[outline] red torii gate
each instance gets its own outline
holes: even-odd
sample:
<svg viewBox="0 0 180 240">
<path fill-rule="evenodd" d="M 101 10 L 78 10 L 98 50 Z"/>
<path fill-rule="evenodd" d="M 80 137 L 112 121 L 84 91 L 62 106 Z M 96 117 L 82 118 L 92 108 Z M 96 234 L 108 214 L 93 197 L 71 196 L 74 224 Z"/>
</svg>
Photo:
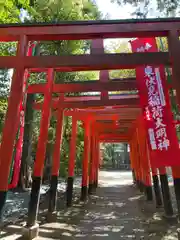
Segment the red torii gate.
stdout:
<svg viewBox="0 0 180 240">
<path fill-rule="evenodd" d="M 14 57 L 0 57 L 0 68 L 15 68 L 8 105 L 8 109 L 3 131 L 0 153 L 0 214 L 5 203 L 6 195 L 8 188 L 8 179 L 15 136 L 19 119 L 19 105 L 23 95 L 23 83 L 24 73 L 27 68 L 32 72 L 47 72 L 47 83 L 38 85 L 29 86 L 28 93 L 44 93 L 44 103 L 35 103 L 35 108 L 41 109 L 42 115 L 40 132 L 35 164 L 34 165 L 34 174 L 28 216 L 28 227 L 31 228 L 36 222 L 40 187 L 44 160 L 51 107 L 57 109 L 56 114 L 57 118 L 56 141 L 54 146 L 52 172 L 49 208 L 49 217 L 55 210 L 55 204 L 61 140 L 62 130 L 63 113 L 65 108 L 87 108 L 86 111 L 94 111 L 94 107 L 100 107 L 95 110 L 95 115 L 85 120 L 85 129 L 83 170 L 81 199 L 85 200 L 87 195 L 88 173 L 88 167 L 90 147 L 93 149 L 91 158 L 90 177 L 90 187 L 97 184 L 98 174 L 98 140 L 104 139 L 102 134 L 98 136 L 90 134 L 90 130 L 97 124 L 99 111 L 101 112 L 104 106 L 117 106 L 109 111 L 111 115 L 116 119 L 119 110 L 125 109 L 129 107 L 139 110 L 139 102 L 138 98 L 123 98 L 119 96 L 113 96 L 110 100 L 108 96 L 108 91 L 128 90 L 137 89 L 135 79 L 120 80 L 108 82 L 108 74 L 107 70 L 134 68 L 139 65 L 146 64 L 172 66 L 172 84 L 177 94 L 178 103 L 180 103 L 180 86 L 179 82 L 180 74 L 180 70 L 178 61 L 180 53 L 179 33 L 180 27 L 180 19 L 155 19 L 157 20 L 121 21 L 105 21 L 71 22 L 55 24 L 21 25 L 0 25 L 0 41 L 18 41 L 17 55 Z M 166 36 L 168 39 L 169 52 L 140 53 L 126 54 L 105 54 L 102 45 L 102 39 L 107 38 L 117 38 L 146 37 L 153 37 Z M 91 54 L 79 56 L 44 56 L 28 57 L 26 56 L 28 41 L 72 40 L 79 40 L 82 39 L 99 39 L 93 42 Z M 84 71 L 86 70 L 101 70 L 100 81 L 91 83 L 61 84 L 59 85 L 53 84 L 54 76 L 54 71 Z M 70 190 L 73 186 L 73 167 L 75 156 L 75 143 L 77 117 L 73 117 L 72 128 L 71 148 L 68 184 Z M 142 169 L 136 176 L 138 184 L 142 184 L 144 177 L 142 167 L 146 165 L 146 177 L 148 174 L 147 165 L 134 162 L 137 157 L 135 149 L 137 140 L 138 139 L 134 138 L 133 147 L 133 168 L 137 170 Z M 101 96 L 87 97 L 64 98 L 63 93 L 90 91 L 97 91 L 101 92 Z M 129 113 L 128 118 L 124 117 L 125 123 L 123 124 L 128 124 L 128 120 L 132 120 L 124 137 L 128 139 L 134 126 L 133 122 L 140 114 L 135 115 Z M 59 99 L 54 99 L 51 106 L 51 100 L 53 92 L 61 93 Z M 72 190 L 68 198 L 67 204 L 70 205 L 72 198 Z M 149 183 L 149 179 L 145 179 L 144 184 Z M 121 123 L 125 132 L 127 128 Z M 95 123 L 90 127 L 91 121 Z M 119 120 L 123 119 L 120 115 Z"/>
</svg>

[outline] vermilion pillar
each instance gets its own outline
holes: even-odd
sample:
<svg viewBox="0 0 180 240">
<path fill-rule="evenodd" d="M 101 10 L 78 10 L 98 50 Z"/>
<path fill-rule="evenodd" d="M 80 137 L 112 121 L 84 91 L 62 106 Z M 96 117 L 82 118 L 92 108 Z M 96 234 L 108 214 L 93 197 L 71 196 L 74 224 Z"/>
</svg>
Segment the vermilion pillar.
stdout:
<svg viewBox="0 0 180 240">
<path fill-rule="evenodd" d="M 56 132 L 55 145 L 54 143 L 53 156 L 52 164 L 51 179 L 49 197 L 48 216 L 49 220 L 53 219 L 52 218 L 52 214 L 56 211 L 56 207 L 57 189 L 58 181 L 60 162 L 60 155 L 62 138 L 63 126 L 63 110 L 61 106 L 61 102 L 63 99 L 62 100 L 60 96 L 59 103 L 59 108 L 57 112 L 57 117 Z"/>
<path fill-rule="evenodd" d="M 138 145 L 136 132 L 135 131 L 133 138 L 133 146 L 132 144 L 133 148 L 132 147 L 133 151 L 133 160 L 134 158 L 133 162 L 135 173 L 136 180 L 136 184 L 139 189 L 141 189 L 141 182 L 140 173 L 139 162 L 139 158 Z"/>
<path fill-rule="evenodd" d="M 89 161 L 89 157 L 90 151 L 89 153 L 90 147 L 89 149 L 90 143 L 90 128 L 89 123 L 88 121 L 84 123 L 84 151 L 82 167 L 82 181 L 81 196 L 81 200 L 84 201 L 85 201 L 87 197 L 88 181 Z"/>
<path fill-rule="evenodd" d="M 54 73 L 53 69 L 49 69 L 48 72 L 46 88 L 44 96 L 44 100 L 43 105 L 42 114 L 40 126 L 40 131 L 38 143 L 37 148 L 36 159 L 34 165 L 34 173 L 32 186 L 30 199 L 28 211 L 28 218 L 27 225 L 28 227 L 33 226 L 36 222 L 38 209 L 39 205 L 40 189 L 43 171 L 45 155 L 46 151 L 46 145 L 48 137 L 48 130 L 50 117 L 51 107 L 52 88 L 54 77 Z"/>
<path fill-rule="evenodd" d="M 96 164 L 97 158 L 97 141 L 96 137 L 97 138 L 95 134 L 93 134 L 92 137 L 91 147 L 92 155 L 91 153 L 92 159 L 92 167 L 90 173 L 91 178 L 93 186 L 92 187 L 94 191 L 95 191 L 95 190 L 97 186 L 97 162 Z M 94 130 L 93 131 L 94 133 Z"/>
<path fill-rule="evenodd" d="M 88 193 L 91 194 L 93 193 L 94 187 L 94 173 L 95 165 L 94 150 L 94 136 L 91 136 L 91 140 L 90 151 L 90 171 L 89 182 L 89 186 Z"/>
<path fill-rule="evenodd" d="M 73 191 L 74 172 L 75 165 L 76 153 L 76 144 L 77 126 L 77 121 L 73 116 L 72 118 L 72 130 L 71 134 L 70 149 L 69 160 L 68 171 L 67 188 L 67 205 L 68 207 L 72 205 Z"/>
<path fill-rule="evenodd" d="M 136 184 L 136 180 L 135 165 L 136 167 L 134 156 L 134 147 L 133 140 L 131 140 L 129 144 L 130 146 L 130 161 L 132 172 L 132 176 L 133 184 Z"/>
<path fill-rule="evenodd" d="M 139 163 L 142 180 L 142 190 L 144 191 L 147 201 L 151 201 L 153 200 L 152 187 L 150 171 L 150 165 L 149 160 L 147 143 L 146 138 L 146 133 L 145 129 L 143 125 L 143 119 L 139 118 L 138 122 L 137 123 L 138 126 L 137 127 L 136 134 L 137 132 L 138 151 L 139 157 Z"/>
<path fill-rule="evenodd" d="M 148 201 L 152 201 L 153 199 L 152 183 L 150 169 L 149 154 L 148 150 L 149 151 L 148 147 L 147 142 L 145 139 L 143 142 L 142 140 L 142 145 L 144 146 L 142 146 L 144 149 L 144 156 L 142 156 L 143 158 L 143 165 L 144 171 L 145 177 L 144 175 L 145 183 L 145 193 L 147 200 Z"/>
<path fill-rule="evenodd" d="M 95 161 L 94 166 L 95 164 L 94 173 L 94 183 L 96 189 L 98 186 L 99 168 L 99 155 L 100 157 L 99 150 L 99 142 L 97 137 L 95 137 L 95 148 L 94 152 L 95 156 Z"/>
<path fill-rule="evenodd" d="M 8 189 L 8 180 L 10 169 L 12 158 L 13 148 L 17 130 L 19 118 L 19 111 L 20 103 L 22 99 L 23 95 L 24 69 L 25 71 L 22 61 L 21 63 L 20 61 L 18 66 L 14 71 L 13 77 L 12 79 L 10 95 L 8 101 L 8 108 L 5 121 L 3 130 L 2 137 L 0 152 L 0 218 L 1 218 L 3 206 L 4 206 Z M 17 56 L 21 57 L 26 55 L 28 44 L 27 36 L 21 35 L 19 40 L 17 52 Z"/>
<path fill-rule="evenodd" d="M 158 174 L 157 169 L 151 166 L 151 161 L 150 156 L 148 142 L 147 144 L 147 156 L 149 167 L 151 170 L 152 178 L 153 182 L 153 186 L 155 195 L 156 203 L 156 207 L 161 207 L 162 205 L 162 201 L 160 187 Z"/>
<path fill-rule="evenodd" d="M 137 176 L 138 180 L 138 185 L 140 192 L 144 192 L 144 188 L 143 175 L 143 171 L 142 164 L 140 156 L 140 148 L 138 140 L 137 128 L 136 130 L 136 142 L 137 146 L 136 150 L 137 150 L 136 154 L 137 168 L 137 172 L 138 178 Z"/>
</svg>

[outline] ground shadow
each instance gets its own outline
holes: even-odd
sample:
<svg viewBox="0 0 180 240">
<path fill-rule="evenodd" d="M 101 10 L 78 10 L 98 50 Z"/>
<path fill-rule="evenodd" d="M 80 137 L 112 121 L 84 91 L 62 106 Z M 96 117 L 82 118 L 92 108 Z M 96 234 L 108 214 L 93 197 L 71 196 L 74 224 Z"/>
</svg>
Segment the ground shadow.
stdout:
<svg viewBox="0 0 180 240">
<path fill-rule="evenodd" d="M 163 218 L 163 209 L 156 209 L 154 203 L 147 203 L 143 195 L 134 187 L 130 184 L 132 181 L 127 180 L 128 184 L 124 184 L 126 176 L 122 174 L 122 179 L 118 179 L 115 175 L 113 181 L 111 174 L 106 181 L 105 178 L 101 177 L 100 187 L 95 194 L 92 195 L 86 203 L 79 202 L 79 198 L 80 190 L 78 186 L 75 192 L 75 199 L 73 207 L 66 209 L 64 201 L 65 195 L 59 193 L 57 205 L 58 212 L 57 221 L 53 223 L 46 223 L 45 217 L 46 215 L 47 205 L 45 201 L 41 206 L 41 213 L 39 216 L 40 230 L 38 239 L 59 239 L 63 240 L 74 239 L 100 239 L 104 238 L 109 239 L 155 239 L 153 240 L 177 239 L 176 231 L 177 227 L 176 223 L 169 222 Z M 18 237 L 12 239 L 20 239 L 20 229 L 17 224 L 16 226 L 8 226 L 4 232 L 3 239 L 8 236 L 16 232 Z M 175 200 L 173 196 L 173 203 L 175 208 Z M 173 189 L 171 186 L 171 190 L 173 193 Z"/>
</svg>

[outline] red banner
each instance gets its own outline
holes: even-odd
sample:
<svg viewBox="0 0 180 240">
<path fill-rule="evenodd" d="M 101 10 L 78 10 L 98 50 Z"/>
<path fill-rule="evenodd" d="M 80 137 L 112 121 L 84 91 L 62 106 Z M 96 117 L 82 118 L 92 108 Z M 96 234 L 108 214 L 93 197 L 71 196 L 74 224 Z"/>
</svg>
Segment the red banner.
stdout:
<svg viewBox="0 0 180 240">
<path fill-rule="evenodd" d="M 171 111 L 170 102 L 168 91 L 166 84 L 166 79 L 164 66 L 156 66 L 145 65 L 136 67 L 136 76 L 140 99 L 140 103 L 142 108 L 147 129 L 148 142 L 150 151 L 150 155 L 151 163 L 152 167 L 171 166 L 180 165 L 179 156 L 178 158 L 179 152 L 178 139 L 177 139 L 175 127 L 173 121 L 173 116 Z M 141 39 L 138 39 L 131 41 L 132 52 L 157 52 L 158 50 L 155 38 L 145 38 Z"/>
</svg>

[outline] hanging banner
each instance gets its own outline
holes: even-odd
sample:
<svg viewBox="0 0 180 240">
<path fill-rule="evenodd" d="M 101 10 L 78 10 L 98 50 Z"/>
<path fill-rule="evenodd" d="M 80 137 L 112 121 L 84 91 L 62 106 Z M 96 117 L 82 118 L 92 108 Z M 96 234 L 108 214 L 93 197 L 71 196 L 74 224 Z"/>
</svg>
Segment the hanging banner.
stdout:
<svg viewBox="0 0 180 240">
<path fill-rule="evenodd" d="M 175 128 L 173 121 L 173 117 L 171 109 L 169 96 L 167 87 L 166 82 L 165 70 L 164 66 L 156 66 L 145 65 L 136 67 L 136 76 L 140 99 L 140 103 L 142 108 L 145 121 L 145 125 L 147 129 L 148 143 L 150 152 L 151 166 L 158 168 L 162 166 L 171 166 L 180 165 L 178 141 Z M 155 38 L 141 38 L 136 40 L 131 41 L 132 52 L 157 52 L 158 50 Z"/>
</svg>

